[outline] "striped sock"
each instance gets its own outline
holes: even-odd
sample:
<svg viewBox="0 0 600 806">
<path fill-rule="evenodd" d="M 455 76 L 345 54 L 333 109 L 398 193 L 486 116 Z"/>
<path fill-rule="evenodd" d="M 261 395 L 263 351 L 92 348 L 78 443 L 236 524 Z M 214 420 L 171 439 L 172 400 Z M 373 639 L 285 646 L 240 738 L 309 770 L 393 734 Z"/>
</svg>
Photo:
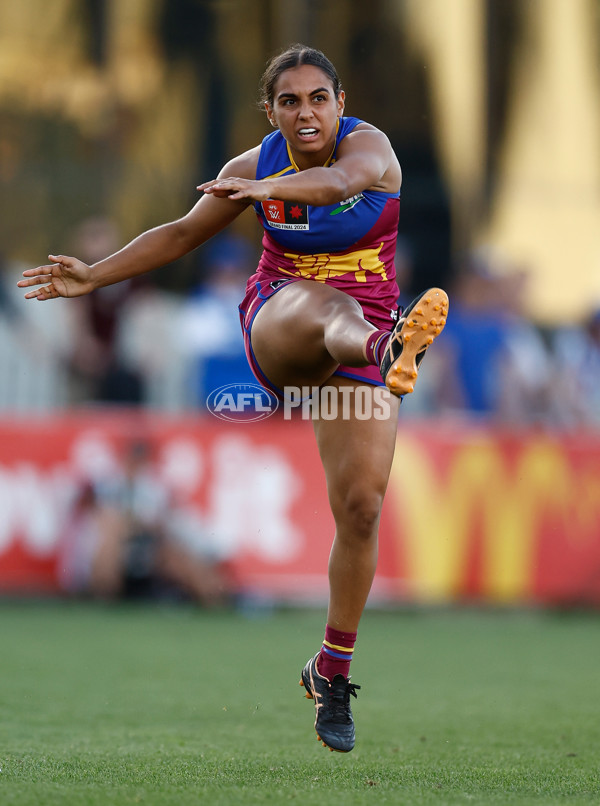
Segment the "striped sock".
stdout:
<svg viewBox="0 0 600 806">
<path fill-rule="evenodd" d="M 368 337 L 364 348 L 366 360 L 370 363 L 380 367 L 382 357 L 390 335 L 390 331 L 384 330 L 374 330 Z"/>
<path fill-rule="evenodd" d="M 317 663 L 318 672 L 331 681 L 336 674 L 342 674 L 344 678 L 348 677 L 357 633 L 340 632 L 326 624 L 325 636 Z"/>
</svg>

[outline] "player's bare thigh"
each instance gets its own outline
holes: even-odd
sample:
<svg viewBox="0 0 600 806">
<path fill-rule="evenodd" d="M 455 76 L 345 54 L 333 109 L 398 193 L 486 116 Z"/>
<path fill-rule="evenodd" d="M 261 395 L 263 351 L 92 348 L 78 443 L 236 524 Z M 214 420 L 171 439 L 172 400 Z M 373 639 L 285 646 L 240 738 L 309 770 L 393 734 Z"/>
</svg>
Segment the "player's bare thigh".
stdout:
<svg viewBox="0 0 600 806">
<path fill-rule="evenodd" d="M 298 281 L 284 287 L 266 301 L 254 319 L 251 336 L 252 349 L 260 368 L 270 381 L 280 388 L 289 385 L 319 385 L 325 382 L 339 366 L 325 348 L 325 325 L 341 314 L 358 323 L 364 321 L 360 304 L 350 296 L 332 287 L 312 281 Z"/>
</svg>

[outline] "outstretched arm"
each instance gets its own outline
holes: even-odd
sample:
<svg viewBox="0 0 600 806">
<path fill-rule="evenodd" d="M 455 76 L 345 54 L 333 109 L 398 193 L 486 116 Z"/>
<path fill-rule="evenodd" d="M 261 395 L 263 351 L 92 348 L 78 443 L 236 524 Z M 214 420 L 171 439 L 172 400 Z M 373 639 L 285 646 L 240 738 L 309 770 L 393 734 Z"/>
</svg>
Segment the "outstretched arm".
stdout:
<svg viewBox="0 0 600 806">
<path fill-rule="evenodd" d="M 24 279 L 18 282 L 18 286 L 23 288 L 37 286 L 24 297 L 41 301 L 58 297 L 73 297 L 87 294 L 95 289 L 146 273 L 176 260 L 208 240 L 223 229 L 245 210 L 250 202 L 208 195 L 204 195 L 184 217 L 144 232 L 119 251 L 90 266 L 74 257 L 62 255 L 49 255 L 50 264 L 23 271 Z M 249 176 L 255 175 L 254 151 L 251 151 L 231 161 L 220 173 L 221 177 L 234 173 Z"/>
</svg>

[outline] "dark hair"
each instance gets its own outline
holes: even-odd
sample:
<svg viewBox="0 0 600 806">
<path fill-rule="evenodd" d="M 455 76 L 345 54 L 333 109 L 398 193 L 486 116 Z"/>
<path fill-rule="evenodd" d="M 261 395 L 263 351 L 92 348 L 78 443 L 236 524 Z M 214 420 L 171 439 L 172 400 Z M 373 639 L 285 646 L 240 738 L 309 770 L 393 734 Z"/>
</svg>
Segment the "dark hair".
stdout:
<svg viewBox="0 0 600 806">
<path fill-rule="evenodd" d="M 263 105 L 267 101 L 272 107 L 274 99 L 274 89 L 276 81 L 284 71 L 303 65 L 312 65 L 322 70 L 332 83 L 335 97 L 339 97 L 342 86 L 336 70 L 331 61 L 319 50 L 298 43 L 292 45 L 270 60 L 260 82 L 260 100 Z"/>
</svg>

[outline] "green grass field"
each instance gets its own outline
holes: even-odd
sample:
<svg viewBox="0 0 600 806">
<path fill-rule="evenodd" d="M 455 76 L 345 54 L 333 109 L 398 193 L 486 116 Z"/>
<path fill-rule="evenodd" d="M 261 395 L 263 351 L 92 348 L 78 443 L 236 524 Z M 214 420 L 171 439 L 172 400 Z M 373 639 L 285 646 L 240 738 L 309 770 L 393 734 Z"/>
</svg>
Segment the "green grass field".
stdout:
<svg viewBox="0 0 600 806">
<path fill-rule="evenodd" d="M 311 611 L 283 611 L 252 618 L 236 613 L 209 613 L 186 607 L 118 607 L 48 603 L 30 604 L 0 603 L 0 805 L 45 806 L 152 804 L 186 806 L 190 804 L 345 804 L 591 804 L 600 802 L 600 616 L 491 612 L 367 612 L 362 622 L 352 679 L 363 686 L 354 705 L 358 746 L 349 756 L 329 752 L 317 742 L 313 728 L 313 708 L 298 685 L 300 668 L 322 639 L 323 613 Z"/>
</svg>

